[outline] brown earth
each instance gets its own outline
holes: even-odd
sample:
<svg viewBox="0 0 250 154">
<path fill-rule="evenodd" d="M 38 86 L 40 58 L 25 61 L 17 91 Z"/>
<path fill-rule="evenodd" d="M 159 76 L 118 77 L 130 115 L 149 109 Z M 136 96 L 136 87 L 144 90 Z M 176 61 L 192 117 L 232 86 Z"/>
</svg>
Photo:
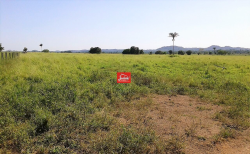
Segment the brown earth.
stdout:
<svg viewBox="0 0 250 154">
<path fill-rule="evenodd" d="M 132 125 L 138 127 L 144 127 L 153 129 L 157 135 L 164 140 L 170 140 L 174 138 L 179 143 L 184 146 L 183 152 L 189 154 L 207 154 L 213 153 L 228 154 L 232 153 L 237 154 L 250 154 L 250 129 L 242 131 L 235 131 L 235 136 L 233 139 L 223 138 L 216 140 L 216 138 L 222 129 L 226 127 L 220 122 L 214 119 L 215 113 L 222 111 L 223 107 L 204 102 L 196 98 L 192 98 L 188 96 L 180 95 L 177 96 L 155 95 L 132 102 L 134 106 L 128 105 L 132 103 L 125 103 L 121 105 L 121 111 L 117 112 L 115 116 L 119 119 L 120 123 L 127 125 Z"/>
</svg>

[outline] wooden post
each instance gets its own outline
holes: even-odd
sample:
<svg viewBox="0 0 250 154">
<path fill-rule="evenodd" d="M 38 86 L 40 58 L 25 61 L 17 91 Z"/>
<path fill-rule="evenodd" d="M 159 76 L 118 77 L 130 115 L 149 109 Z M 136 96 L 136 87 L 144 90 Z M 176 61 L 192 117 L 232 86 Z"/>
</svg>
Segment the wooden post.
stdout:
<svg viewBox="0 0 250 154">
<path fill-rule="evenodd" d="M 3 60 L 4 59 L 3 52 L 1 52 L 1 59 Z"/>
<path fill-rule="evenodd" d="M 7 59 L 7 52 L 5 52 L 5 59 Z"/>
</svg>

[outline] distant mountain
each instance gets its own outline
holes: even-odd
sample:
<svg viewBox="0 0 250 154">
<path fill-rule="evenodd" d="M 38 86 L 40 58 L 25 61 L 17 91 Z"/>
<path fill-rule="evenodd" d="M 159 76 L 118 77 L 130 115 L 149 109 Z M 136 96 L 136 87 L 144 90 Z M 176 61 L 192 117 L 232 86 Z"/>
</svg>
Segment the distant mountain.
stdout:
<svg viewBox="0 0 250 154">
<path fill-rule="evenodd" d="M 215 46 L 216 50 L 222 49 L 220 50 L 234 50 L 232 51 L 240 50 L 247 51 L 245 50 L 250 50 L 250 48 L 234 47 L 227 46 L 223 47 L 221 47 L 216 45 L 212 45 L 206 48 L 196 48 L 198 47 L 190 48 L 186 48 L 179 46 L 174 46 L 174 50 L 177 51 L 181 50 L 185 51 L 189 50 L 196 51 L 211 51 L 215 50 L 213 49 Z M 166 46 L 156 49 L 157 50 L 166 51 L 173 50 L 173 46 Z"/>
<path fill-rule="evenodd" d="M 214 51 L 213 47 L 214 48 L 215 46 L 216 50 L 220 50 L 235 51 L 250 51 L 250 48 L 234 47 L 227 46 L 223 47 L 221 47 L 217 45 L 212 45 L 206 48 L 199 48 L 195 47 L 191 48 L 187 48 L 179 46 L 174 46 L 174 51 L 176 52 L 180 50 L 185 51 L 190 50 L 195 52 L 202 51 Z M 143 49 L 144 51 L 144 53 L 154 52 L 159 50 L 164 51 L 166 51 L 173 50 L 173 46 L 163 46 L 163 47 L 155 49 Z M 105 53 L 123 53 L 121 52 L 125 49 L 102 49 L 102 52 Z M 65 50 L 67 51 L 71 51 L 73 53 L 87 53 L 90 51 L 87 49 L 84 49 L 80 50 Z M 55 51 L 51 51 L 54 52 L 63 52 L 58 50 L 57 50 Z"/>
</svg>

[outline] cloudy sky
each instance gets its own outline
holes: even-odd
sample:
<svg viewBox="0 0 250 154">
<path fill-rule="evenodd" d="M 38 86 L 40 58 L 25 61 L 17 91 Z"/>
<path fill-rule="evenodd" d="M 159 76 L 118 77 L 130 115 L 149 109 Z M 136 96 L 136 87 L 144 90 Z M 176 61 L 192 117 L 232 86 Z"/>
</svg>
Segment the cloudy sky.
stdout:
<svg viewBox="0 0 250 154">
<path fill-rule="evenodd" d="M 30 50 L 40 50 L 39 43 L 44 44 L 43 48 L 51 50 L 79 50 L 97 46 L 103 49 L 122 49 L 134 46 L 144 49 L 155 49 L 164 46 L 172 45 L 172 39 L 168 36 L 170 32 L 177 32 L 180 36 L 176 38 L 175 45 L 185 47 L 198 47 L 203 48 L 214 45 L 250 48 L 250 0 L 0 0 L 0 41 L 6 50 L 22 50 L 25 46 Z"/>
</svg>

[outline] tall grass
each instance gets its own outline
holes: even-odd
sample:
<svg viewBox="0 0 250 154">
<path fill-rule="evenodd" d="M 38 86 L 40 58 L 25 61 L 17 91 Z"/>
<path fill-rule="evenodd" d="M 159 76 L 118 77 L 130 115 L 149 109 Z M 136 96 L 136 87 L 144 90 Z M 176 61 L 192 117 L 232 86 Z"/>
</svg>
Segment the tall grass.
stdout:
<svg viewBox="0 0 250 154">
<path fill-rule="evenodd" d="M 16 152 L 67 153 L 84 151 L 86 153 L 128 153 L 132 152 L 143 153 L 151 151 L 160 153 L 169 148 L 164 147 L 152 131 L 119 126 L 111 111 L 116 109 L 116 104 L 125 101 L 129 101 L 149 94 L 186 95 L 196 96 L 208 101 L 225 106 L 225 111 L 217 114 L 216 118 L 223 121 L 225 125 L 229 125 L 239 129 L 249 128 L 250 90 L 250 56 L 214 56 L 210 55 L 202 56 L 195 55 L 171 57 L 164 55 L 110 55 L 103 54 L 99 55 L 81 54 L 28 53 L 15 60 L 0 63 L 0 150 L 5 151 L 11 150 Z M 116 84 L 116 72 L 131 72 L 132 79 L 130 84 Z M 226 69 L 218 67 L 223 65 Z"/>
</svg>

